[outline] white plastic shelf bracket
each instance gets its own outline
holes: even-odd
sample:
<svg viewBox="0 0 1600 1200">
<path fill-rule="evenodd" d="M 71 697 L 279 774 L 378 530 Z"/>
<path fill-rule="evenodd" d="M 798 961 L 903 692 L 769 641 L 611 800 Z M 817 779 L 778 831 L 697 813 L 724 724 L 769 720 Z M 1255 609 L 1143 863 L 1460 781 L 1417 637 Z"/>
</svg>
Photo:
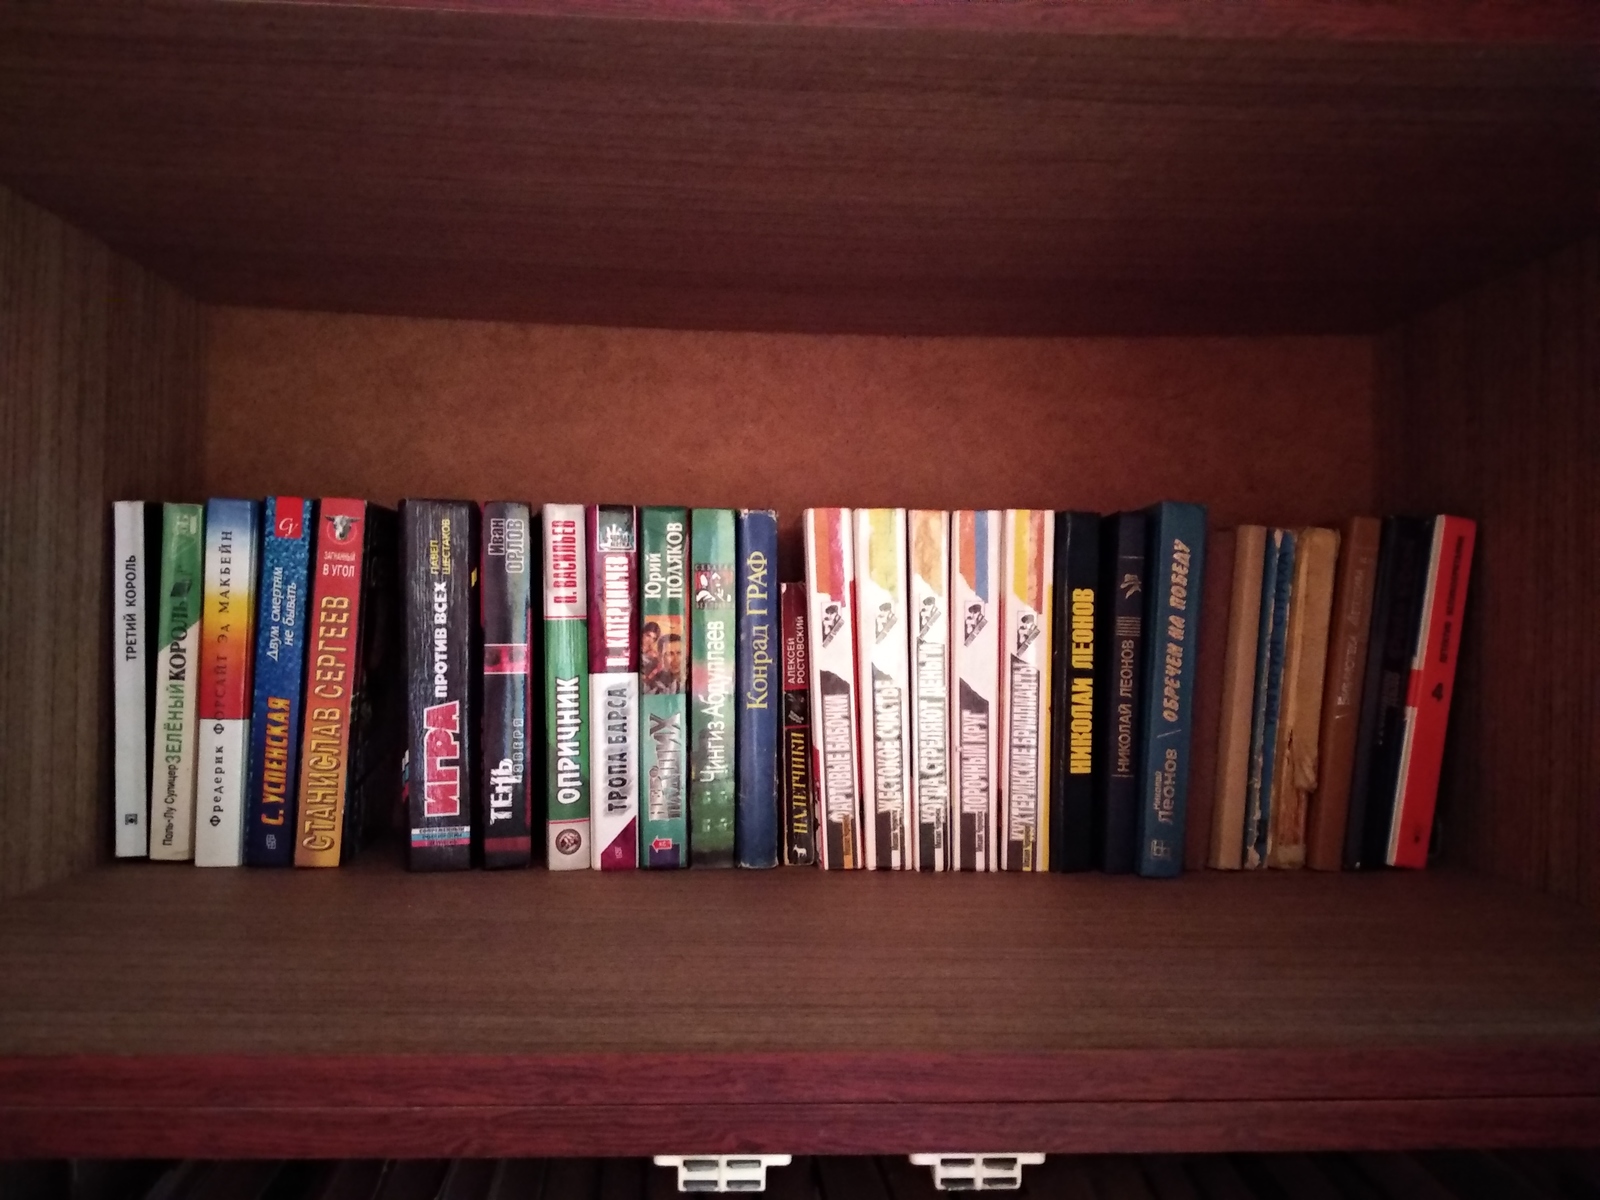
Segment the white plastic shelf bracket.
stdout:
<svg viewBox="0 0 1600 1200">
<path fill-rule="evenodd" d="M 656 1155 L 653 1162 L 658 1166 L 676 1168 L 678 1192 L 760 1192 L 765 1190 L 767 1168 L 790 1165 L 791 1155 Z"/>
<path fill-rule="evenodd" d="M 1020 1187 L 1023 1166 L 1043 1164 L 1045 1154 L 1010 1153 L 988 1154 L 970 1154 L 916 1154 L 909 1157 L 914 1165 L 931 1167 L 936 1190 L 945 1191 L 1014 1190 Z"/>
</svg>

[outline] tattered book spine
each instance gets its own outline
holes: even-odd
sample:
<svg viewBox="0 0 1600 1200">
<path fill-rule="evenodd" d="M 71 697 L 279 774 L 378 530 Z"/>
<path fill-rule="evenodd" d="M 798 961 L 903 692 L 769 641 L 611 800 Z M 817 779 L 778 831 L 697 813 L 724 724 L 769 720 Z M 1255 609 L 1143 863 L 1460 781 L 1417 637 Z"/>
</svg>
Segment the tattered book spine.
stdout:
<svg viewBox="0 0 1600 1200">
<path fill-rule="evenodd" d="M 530 655 L 532 574 L 535 543 L 532 516 L 528 505 L 514 502 L 491 502 L 484 505 L 481 534 L 480 579 L 483 638 L 481 700 L 482 709 L 478 820 L 485 868 L 526 867 L 531 859 L 529 776 L 531 768 Z"/>
<path fill-rule="evenodd" d="M 1100 516 L 1085 512 L 1063 512 L 1055 515 L 1053 654 L 1051 700 L 1050 866 L 1055 871 L 1087 871 L 1094 863 L 1093 816 L 1097 758 L 1095 747 L 1097 646 L 1099 636 L 1097 596 L 1100 561 Z"/>
<path fill-rule="evenodd" d="M 640 568 L 639 685 L 640 691 L 639 856 L 642 867 L 667 869 L 687 867 L 688 729 L 687 691 L 688 653 L 687 611 L 689 530 L 687 509 L 647 507 L 640 510 Z"/>
<path fill-rule="evenodd" d="M 814 829 L 811 718 L 809 699 L 810 675 L 807 636 L 807 591 L 802 583 L 780 584 L 783 639 L 783 848 L 785 865 L 812 866 L 816 860 Z"/>
<path fill-rule="evenodd" d="M 737 632 L 736 577 L 736 541 L 732 509 L 694 509 L 691 515 L 691 571 L 692 635 L 690 788 L 690 845 L 693 865 L 705 867 L 734 866 L 734 754 L 736 738 L 735 667 Z"/>
<path fill-rule="evenodd" d="M 116 857 L 144 857 L 148 854 L 149 740 L 149 668 L 152 658 L 152 632 L 147 600 L 157 589 L 150 555 L 157 545 L 147 540 L 145 502 L 119 501 L 113 504 L 113 553 L 112 648 L 114 705 L 114 850 Z"/>
<path fill-rule="evenodd" d="M 1250 753 L 1242 861 L 1247 870 L 1266 867 L 1271 815 L 1271 800 L 1288 616 L 1292 595 L 1296 545 L 1293 530 L 1269 529 L 1263 559 L 1262 590 L 1250 742 Z"/>
<path fill-rule="evenodd" d="M 911 865 L 910 831 L 914 824 L 911 809 L 909 697 L 910 693 L 906 563 L 905 509 L 855 509 L 857 682 L 861 688 L 861 732 L 864 830 L 867 868 L 902 870 Z"/>
<path fill-rule="evenodd" d="M 778 720 L 781 691 L 779 680 L 779 626 L 777 574 L 777 517 L 772 510 L 741 510 L 737 516 L 738 596 L 738 627 L 736 729 L 736 805 L 735 836 L 737 865 L 748 868 L 776 867 L 779 856 Z"/>
<path fill-rule="evenodd" d="M 850 510 L 839 508 L 805 509 L 803 520 L 808 596 L 808 637 L 817 856 L 824 869 L 854 869 L 862 866 L 864 854 L 860 800 L 860 767 L 857 754 L 857 710 L 854 623 L 854 557 Z"/>
<path fill-rule="evenodd" d="M 911 645 L 912 779 L 915 832 L 912 844 L 914 870 L 944 871 L 950 868 L 948 843 L 951 793 L 950 712 L 950 598 L 949 513 L 915 509 L 908 514 L 907 538 L 909 550 L 909 610 Z"/>
<path fill-rule="evenodd" d="M 951 735 L 953 780 L 952 851 L 954 869 L 969 871 L 997 870 L 1000 655 L 1001 613 L 1000 595 L 1002 514 L 999 510 L 957 511 L 953 516 L 952 551 L 951 663 L 955 694 Z"/>
<path fill-rule="evenodd" d="M 1025 871 L 1049 870 L 1050 722 L 1049 712 L 1053 575 L 1054 514 L 1044 510 L 1005 510 L 1002 608 L 1004 629 L 1001 703 L 1003 832 L 1001 869 Z"/>
<path fill-rule="evenodd" d="M 637 570 L 637 517 L 632 506 L 588 506 L 587 510 L 589 699 L 590 703 L 591 865 L 596 870 L 635 869 L 638 863 L 639 680 Z"/>
<path fill-rule="evenodd" d="M 255 501 L 212 499 L 206 506 L 205 596 L 201 635 L 202 684 L 198 704 L 200 737 L 195 859 L 198 866 L 241 866 L 244 860 L 244 830 L 250 739 L 251 683 L 259 514 Z"/>
<path fill-rule="evenodd" d="M 547 799 L 546 829 L 548 865 L 551 870 L 587 869 L 590 865 L 590 815 L 588 741 L 588 665 L 587 596 L 583 506 L 547 504 L 544 508 L 544 620 Z"/>
<path fill-rule="evenodd" d="M 149 857 L 182 862 L 193 858 L 196 772 L 198 661 L 202 591 L 202 507 L 194 504 L 166 504 L 163 510 L 156 688 L 153 700 L 156 710 L 154 743 L 151 760 Z"/>
</svg>

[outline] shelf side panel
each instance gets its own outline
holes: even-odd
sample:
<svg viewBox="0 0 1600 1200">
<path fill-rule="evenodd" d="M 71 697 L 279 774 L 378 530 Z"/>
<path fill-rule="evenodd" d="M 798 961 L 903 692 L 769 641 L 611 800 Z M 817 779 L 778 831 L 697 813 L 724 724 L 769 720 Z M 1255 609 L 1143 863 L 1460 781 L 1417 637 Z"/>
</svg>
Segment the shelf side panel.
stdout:
<svg viewBox="0 0 1600 1200">
<path fill-rule="evenodd" d="M 1600 588 L 1600 286 L 1600 239 L 1591 238 L 1424 314 L 1381 339 L 1379 357 L 1381 488 L 1390 509 L 1456 512 L 1480 521 L 1477 555 L 1466 609 L 1458 679 L 1440 798 L 1444 851 L 1452 860 L 1600 908 L 1600 688 L 1600 640 L 1594 632 L 1595 599 Z"/>
<path fill-rule="evenodd" d="M 0 615 L 0 895 L 16 894 L 84 868 L 105 855 L 109 841 L 110 691 L 106 565 L 110 500 L 122 498 L 166 499 L 193 492 L 200 432 L 201 325 L 196 305 L 172 287 L 43 210 L 0 187 Z"/>
</svg>

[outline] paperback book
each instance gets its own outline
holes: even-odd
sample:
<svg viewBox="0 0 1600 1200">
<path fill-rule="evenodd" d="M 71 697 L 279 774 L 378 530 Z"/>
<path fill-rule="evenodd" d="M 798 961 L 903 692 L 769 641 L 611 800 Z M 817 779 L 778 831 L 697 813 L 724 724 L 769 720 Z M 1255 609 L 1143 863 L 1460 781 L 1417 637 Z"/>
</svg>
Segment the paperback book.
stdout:
<svg viewBox="0 0 1600 1200">
<path fill-rule="evenodd" d="M 203 509 L 196 504 L 168 504 L 163 507 L 158 634 L 155 738 L 151 761 L 149 856 L 153 859 L 185 861 L 193 858 L 197 739 L 197 704 L 201 608 L 203 589 Z"/>
<path fill-rule="evenodd" d="M 1096 843 L 1098 864 L 1106 873 L 1128 873 L 1136 869 L 1139 803 L 1139 752 L 1144 712 L 1145 609 L 1146 603 L 1146 514 L 1126 512 L 1108 518 L 1103 529 L 1101 606 L 1109 618 L 1102 626 L 1100 743 L 1102 768 L 1096 780 Z"/>
<path fill-rule="evenodd" d="M 1054 514 L 1047 510 L 1005 510 L 1002 603 L 1004 660 L 1002 664 L 1000 720 L 1003 751 L 1001 792 L 1003 811 L 1000 869 L 1016 871 L 1044 871 L 1049 869 L 1050 725 L 1050 683 L 1054 529 Z"/>
<path fill-rule="evenodd" d="M 806 588 L 800 583 L 780 584 L 780 601 L 783 636 L 783 719 L 784 863 L 789 866 L 810 866 L 816 862 L 814 833 L 810 679 L 807 633 Z"/>
<path fill-rule="evenodd" d="M 1263 562 L 1249 761 L 1243 843 L 1243 866 L 1252 870 L 1266 866 L 1271 816 L 1271 803 L 1288 613 L 1292 597 L 1296 544 L 1293 531 L 1273 528 L 1267 534 Z"/>
<path fill-rule="evenodd" d="M 140 501 L 120 501 L 113 504 L 113 557 L 112 650 L 114 710 L 114 852 L 117 857 L 144 857 L 148 855 L 151 717 L 156 656 L 152 638 L 158 622 L 159 561 L 161 506 Z"/>
<path fill-rule="evenodd" d="M 736 746 L 736 861 L 743 868 L 776 867 L 779 855 L 778 723 L 781 693 L 777 567 L 777 516 L 772 510 L 741 510 L 737 517 L 738 607 Z"/>
<path fill-rule="evenodd" d="M 858 682 L 862 690 L 861 709 L 862 785 L 866 868 L 901 870 L 910 865 L 907 831 L 913 826 L 910 783 L 909 656 L 906 611 L 906 514 L 904 509 L 854 509 L 856 569 Z"/>
<path fill-rule="evenodd" d="M 689 523 L 686 509 L 647 507 L 640 510 L 641 579 L 639 657 L 641 742 L 640 755 L 640 863 L 648 868 L 676 868 L 689 866 L 686 807 L 688 794 L 687 630 Z"/>
<path fill-rule="evenodd" d="M 543 589 L 547 795 L 546 830 L 548 865 L 551 870 L 587 869 L 591 865 L 590 840 L 589 687 L 586 568 L 584 514 L 582 505 L 546 504 L 543 509 L 544 536 L 544 570 Z"/>
<path fill-rule="evenodd" d="M 911 616 L 911 729 L 913 806 L 916 822 L 912 845 L 914 870 L 944 871 L 950 868 L 948 837 L 951 803 L 950 698 L 950 517 L 945 511 L 913 510 L 908 514 L 909 574 L 909 609 Z"/>
<path fill-rule="evenodd" d="M 637 545 L 637 517 L 632 506 L 588 506 L 587 510 L 589 663 L 591 807 L 591 866 L 597 870 L 634 869 L 638 864 L 639 687 Z"/>
<path fill-rule="evenodd" d="M 1096 749 L 1097 599 L 1100 565 L 1100 516 L 1086 512 L 1062 512 L 1055 515 L 1054 593 L 1051 694 L 1051 760 L 1055 764 L 1050 783 L 1050 862 L 1053 870 L 1073 872 L 1090 870 L 1094 862 L 1094 797 L 1097 761 Z"/>
<path fill-rule="evenodd" d="M 855 869 L 862 866 L 865 849 L 861 826 L 860 765 L 858 758 L 854 591 L 854 554 L 851 510 L 839 508 L 812 508 L 803 512 L 808 607 L 807 620 L 815 793 L 816 848 L 819 865 L 825 869 Z"/>
<path fill-rule="evenodd" d="M 690 848 L 692 864 L 701 867 L 731 867 L 734 863 L 734 751 L 736 739 L 735 662 L 737 640 L 736 541 L 732 509 L 694 509 L 691 515 L 691 552 L 692 652 L 690 714 Z"/>
<path fill-rule="evenodd" d="M 1252 712 L 1263 599 L 1263 570 L 1268 530 L 1260 525 L 1245 525 L 1235 531 L 1236 542 L 1222 690 L 1210 864 L 1213 869 L 1241 870 L 1250 767 Z"/>
<path fill-rule="evenodd" d="M 531 612 L 534 530 L 531 509 L 524 503 L 498 501 L 484 504 L 481 531 L 480 577 L 482 645 L 480 797 L 479 812 L 483 864 L 487 869 L 528 866 L 532 852 L 529 783 L 531 767 Z"/>
<path fill-rule="evenodd" d="M 951 829 L 953 867 L 959 871 L 998 870 L 997 841 L 998 820 L 999 722 L 1001 607 L 1000 598 L 1002 515 L 998 510 L 963 510 L 952 514 L 952 546 L 951 673 L 956 695 L 952 710 L 952 777 L 955 788 Z"/>
</svg>

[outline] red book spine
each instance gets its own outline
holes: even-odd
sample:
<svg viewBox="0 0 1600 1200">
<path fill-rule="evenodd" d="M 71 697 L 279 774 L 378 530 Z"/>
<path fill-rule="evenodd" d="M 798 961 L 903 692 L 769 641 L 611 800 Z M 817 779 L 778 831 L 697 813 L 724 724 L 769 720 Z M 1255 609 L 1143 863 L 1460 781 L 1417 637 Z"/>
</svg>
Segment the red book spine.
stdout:
<svg viewBox="0 0 1600 1200">
<path fill-rule="evenodd" d="M 1475 522 L 1461 517 L 1443 516 L 1436 519 L 1424 609 L 1424 618 L 1407 684 L 1404 742 L 1402 747 L 1396 819 L 1393 823 L 1388 858 L 1392 866 L 1422 868 L 1426 863 L 1441 769 L 1475 537 Z"/>
</svg>

